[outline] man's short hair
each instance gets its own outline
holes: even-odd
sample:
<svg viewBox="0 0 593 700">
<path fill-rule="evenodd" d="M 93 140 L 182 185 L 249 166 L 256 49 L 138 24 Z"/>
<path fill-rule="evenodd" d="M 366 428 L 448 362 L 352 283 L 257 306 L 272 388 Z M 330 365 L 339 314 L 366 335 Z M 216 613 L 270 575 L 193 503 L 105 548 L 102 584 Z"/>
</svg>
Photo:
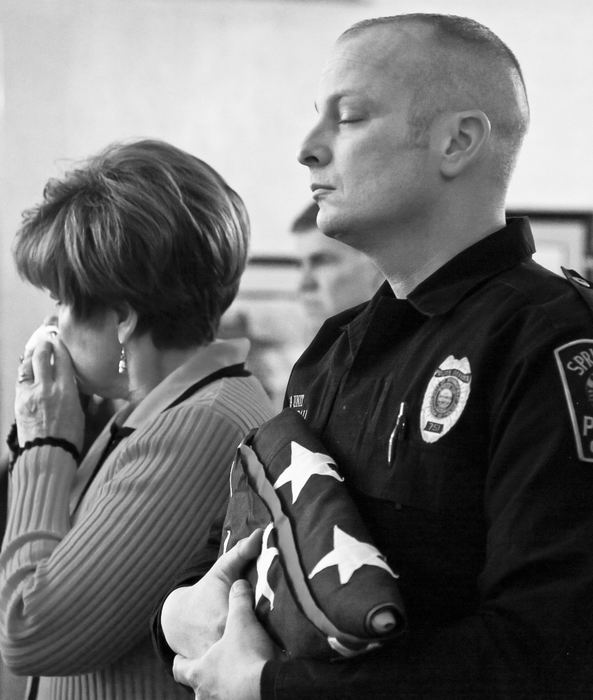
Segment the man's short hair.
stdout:
<svg viewBox="0 0 593 700">
<path fill-rule="evenodd" d="M 137 142 L 113 144 L 61 178 L 50 180 L 46 185 L 41 203 L 23 214 L 23 222 L 15 240 L 14 253 L 17 269 L 22 277 L 72 307 L 75 318 L 90 321 L 97 313 L 129 304 L 138 314 L 137 333 L 149 332 L 157 348 L 183 348 L 212 341 L 222 314 L 234 299 L 245 266 L 249 236 L 249 221 L 243 202 L 216 171 L 203 161 L 165 142 L 154 140 L 142 140 Z"/>
<path fill-rule="evenodd" d="M 423 24 L 433 28 L 432 42 L 425 61 L 417 64 L 407 77 L 407 83 L 412 95 L 409 118 L 411 140 L 421 148 L 427 145 L 428 130 L 435 117 L 443 111 L 452 110 L 482 109 L 490 119 L 493 137 L 498 141 L 498 154 L 499 174 L 505 181 L 509 178 L 529 122 L 529 107 L 521 68 L 515 55 L 503 41 L 491 30 L 473 19 L 452 15 L 425 13 L 412 13 L 364 20 L 347 29 L 338 39 L 343 39 L 375 26 Z"/>
<path fill-rule="evenodd" d="M 292 233 L 301 233 L 310 231 L 318 228 L 317 225 L 317 217 L 319 210 L 318 206 L 314 201 L 304 209 L 294 221 L 290 229 Z"/>
</svg>

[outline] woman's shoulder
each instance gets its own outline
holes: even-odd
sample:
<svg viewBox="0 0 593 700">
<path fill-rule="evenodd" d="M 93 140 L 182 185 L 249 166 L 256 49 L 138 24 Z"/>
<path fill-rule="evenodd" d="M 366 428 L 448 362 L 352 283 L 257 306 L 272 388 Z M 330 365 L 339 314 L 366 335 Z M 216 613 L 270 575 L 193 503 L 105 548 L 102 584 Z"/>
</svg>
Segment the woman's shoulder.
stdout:
<svg viewBox="0 0 593 700">
<path fill-rule="evenodd" d="M 162 411 L 153 419 L 138 427 L 138 434 L 163 430 L 176 433 L 193 434 L 198 426 L 207 426 L 211 429 L 220 423 L 230 429 L 234 428 L 242 433 L 256 427 L 270 418 L 273 414 L 273 407 L 259 380 L 252 375 L 235 377 L 226 377 L 212 382 L 173 406 Z"/>
<path fill-rule="evenodd" d="M 273 408 L 270 400 L 258 379 L 253 374 L 248 376 L 232 377 L 223 378 L 208 385 L 175 408 L 186 407 L 186 410 L 207 411 L 225 417 L 229 420 L 242 424 L 247 423 L 249 428 L 254 427 L 267 420 L 273 415 Z"/>
</svg>

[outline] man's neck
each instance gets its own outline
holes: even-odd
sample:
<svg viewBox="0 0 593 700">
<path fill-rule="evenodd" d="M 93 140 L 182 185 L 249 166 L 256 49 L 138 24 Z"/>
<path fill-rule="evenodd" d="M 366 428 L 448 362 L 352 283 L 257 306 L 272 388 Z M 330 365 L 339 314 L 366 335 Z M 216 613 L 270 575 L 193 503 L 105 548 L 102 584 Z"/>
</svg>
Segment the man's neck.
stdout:
<svg viewBox="0 0 593 700">
<path fill-rule="evenodd" d="M 384 274 L 397 298 L 405 298 L 422 282 L 465 249 L 505 226 L 504 212 L 496 216 L 484 221 L 476 222 L 471 226 L 465 225 L 460 220 L 454 228 L 448 228 L 446 224 L 431 232 L 416 232 L 412 235 L 404 236 L 394 234 L 381 251 L 368 251 L 371 257 Z"/>
</svg>

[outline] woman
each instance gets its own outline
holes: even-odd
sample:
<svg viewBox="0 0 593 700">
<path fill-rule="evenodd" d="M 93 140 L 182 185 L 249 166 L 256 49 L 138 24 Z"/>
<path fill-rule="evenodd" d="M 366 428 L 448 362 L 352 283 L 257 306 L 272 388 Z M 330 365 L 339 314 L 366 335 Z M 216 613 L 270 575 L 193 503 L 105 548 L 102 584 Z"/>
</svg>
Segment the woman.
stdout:
<svg viewBox="0 0 593 700">
<path fill-rule="evenodd" d="M 156 140 L 113 146 L 58 181 L 49 181 L 41 204 L 26 214 L 14 248 L 18 270 L 27 281 L 49 292 L 58 304 L 57 327 L 45 327 L 32 335 L 19 368 L 16 395 L 17 434 L 7 529 L 0 561 L 0 632 L 3 658 L 15 673 L 39 676 L 37 699 L 168 699 L 188 697 L 153 657 L 148 631 L 150 611 L 167 588 L 171 576 L 201 544 L 214 517 L 223 511 L 228 489 L 228 472 L 236 446 L 245 433 L 270 417 L 270 405 L 259 383 L 242 368 L 248 349 L 247 340 L 214 340 L 220 318 L 235 296 L 246 259 L 249 226 L 243 202 L 211 167 L 189 154 Z M 106 427 L 78 466 L 85 424 L 78 393 L 129 400 Z"/>
</svg>

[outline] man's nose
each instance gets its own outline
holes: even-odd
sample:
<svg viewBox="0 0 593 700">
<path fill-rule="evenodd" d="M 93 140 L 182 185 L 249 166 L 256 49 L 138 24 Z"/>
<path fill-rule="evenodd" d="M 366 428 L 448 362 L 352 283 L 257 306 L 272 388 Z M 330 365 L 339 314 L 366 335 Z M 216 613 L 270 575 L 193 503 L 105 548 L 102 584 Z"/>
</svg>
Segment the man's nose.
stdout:
<svg viewBox="0 0 593 700">
<path fill-rule="evenodd" d="M 321 124 L 317 124 L 306 136 L 297 154 L 297 158 L 300 163 L 308 167 L 316 167 L 326 165 L 331 159 L 331 152 L 328 144 L 328 140 Z"/>
</svg>

